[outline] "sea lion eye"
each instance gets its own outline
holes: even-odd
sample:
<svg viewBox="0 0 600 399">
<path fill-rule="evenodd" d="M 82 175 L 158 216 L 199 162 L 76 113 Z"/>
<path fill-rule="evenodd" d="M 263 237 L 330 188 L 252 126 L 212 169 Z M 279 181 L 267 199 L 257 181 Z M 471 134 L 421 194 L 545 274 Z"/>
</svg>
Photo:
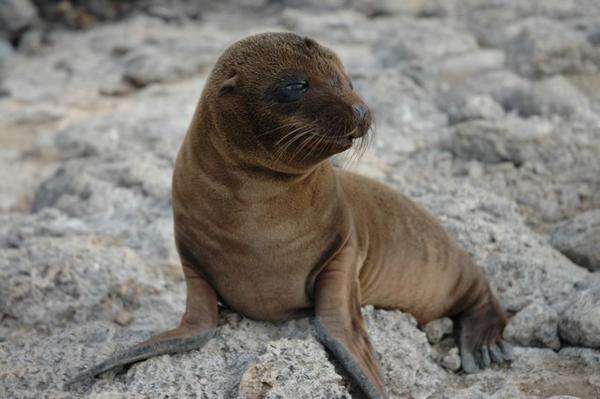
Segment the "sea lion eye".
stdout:
<svg viewBox="0 0 600 399">
<path fill-rule="evenodd" d="M 277 88 L 274 94 L 274 100 L 279 103 L 287 103 L 296 101 L 302 98 L 309 87 L 309 83 L 305 80 L 296 81 L 290 82 Z"/>
<path fill-rule="evenodd" d="M 291 83 L 285 86 L 286 90 L 291 91 L 306 91 L 308 88 L 308 82 L 304 81 L 299 82 Z"/>
</svg>

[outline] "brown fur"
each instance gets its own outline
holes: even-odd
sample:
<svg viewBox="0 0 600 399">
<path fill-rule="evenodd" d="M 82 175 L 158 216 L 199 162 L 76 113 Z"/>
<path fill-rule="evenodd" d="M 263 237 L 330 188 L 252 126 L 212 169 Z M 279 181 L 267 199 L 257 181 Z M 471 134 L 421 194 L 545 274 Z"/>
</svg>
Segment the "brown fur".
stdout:
<svg viewBox="0 0 600 399">
<path fill-rule="evenodd" d="M 353 140 L 366 134 L 371 122 L 369 111 L 359 118 L 352 106 L 367 107 L 353 90 L 338 56 L 313 41 L 293 34 L 268 33 L 249 37 L 232 45 L 218 60 L 205 87 L 192 122 L 178 156 L 173 177 L 173 203 L 176 241 L 188 282 L 188 307 L 181 325 L 166 339 L 161 336 L 149 342 L 174 342 L 172 337 L 186 338 L 211 334 L 216 326 L 216 300 L 251 319 L 280 320 L 315 314 L 318 335 L 370 398 L 385 396 L 385 388 L 374 357 L 359 307 L 364 304 L 410 312 L 422 324 L 445 315 L 456 317 L 464 367 L 469 372 L 488 366 L 490 354 L 496 362 L 510 357 L 509 350 L 498 350 L 505 318 L 481 271 L 451 239 L 431 215 L 403 195 L 376 181 L 334 168 L 326 158 L 349 147 Z M 274 86 L 286 73 L 302 75 L 311 85 L 301 101 L 282 105 L 273 100 Z"/>
</svg>

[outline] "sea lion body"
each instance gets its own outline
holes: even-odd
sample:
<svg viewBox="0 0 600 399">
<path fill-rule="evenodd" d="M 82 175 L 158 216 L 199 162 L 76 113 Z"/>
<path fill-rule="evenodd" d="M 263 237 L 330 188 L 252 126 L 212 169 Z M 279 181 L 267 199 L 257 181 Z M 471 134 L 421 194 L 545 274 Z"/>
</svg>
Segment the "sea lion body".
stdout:
<svg viewBox="0 0 600 399">
<path fill-rule="evenodd" d="M 181 251 L 194 253 L 207 279 L 215 288 L 222 302 L 240 314 L 257 320 L 278 320 L 302 317 L 312 313 L 314 280 L 327 261 L 347 243 L 353 242 L 356 247 L 357 264 L 360 281 L 361 303 L 389 309 L 399 309 L 412 313 L 421 325 L 446 314 L 467 294 L 473 296 L 472 288 L 480 283 L 485 286 L 483 274 L 455 244 L 431 215 L 402 194 L 368 178 L 338 169 L 327 163 L 298 180 L 266 182 L 262 176 L 241 178 L 236 190 L 230 190 L 227 184 L 203 169 L 202 163 L 216 164 L 209 154 L 201 161 L 187 151 L 192 148 L 194 154 L 212 153 L 208 144 L 204 149 L 184 145 L 176 165 L 173 183 L 176 235 Z M 192 177 L 199 185 L 189 183 Z"/>
<path fill-rule="evenodd" d="M 218 319 L 218 302 L 248 317 L 263 320 L 284 320 L 312 315 L 319 340 L 328 348 L 369 398 L 386 397 L 385 387 L 372 349 L 360 307 L 365 304 L 409 312 L 422 324 L 444 315 L 455 319 L 463 369 L 471 373 L 511 358 L 510 348 L 501 338 L 506 319 L 482 272 L 445 232 L 436 219 L 405 196 L 374 180 L 334 168 L 328 159 L 364 138 L 371 125 L 371 112 L 353 88 L 340 60 L 332 51 L 307 38 L 289 33 L 268 33 L 249 37 L 231 45 L 215 63 L 174 166 L 172 199 L 176 242 L 187 285 L 186 310 L 179 326 L 116 355 L 73 379 L 79 381 L 110 369 L 164 353 L 176 353 L 202 347 L 215 333 Z"/>
</svg>

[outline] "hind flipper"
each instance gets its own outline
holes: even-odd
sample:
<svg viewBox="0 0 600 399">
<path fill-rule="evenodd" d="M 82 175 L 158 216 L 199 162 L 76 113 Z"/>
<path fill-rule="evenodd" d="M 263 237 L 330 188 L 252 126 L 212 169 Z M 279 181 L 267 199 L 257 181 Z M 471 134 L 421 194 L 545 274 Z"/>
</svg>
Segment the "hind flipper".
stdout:
<svg viewBox="0 0 600 399">
<path fill-rule="evenodd" d="M 488 367 L 493 363 L 509 362 L 513 360 L 512 346 L 502 339 L 502 333 L 506 323 L 506 316 L 492 293 L 488 291 L 484 296 L 482 301 L 472 308 L 465 311 L 458 318 L 458 341 L 460 349 L 462 368 L 468 374 L 476 373 Z"/>
<path fill-rule="evenodd" d="M 108 359 L 92 367 L 66 382 L 66 386 L 85 381 L 107 371 L 153 357 L 165 354 L 171 354 L 184 352 L 204 346 L 216 331 L 218 311 L 217 302 L 217 296 L 214 290 L 203 277 L 191 269 L 184 266 L 187 289 L 186 311 L 178 327 L 174 329 L 155 336 L 147 340 L 115 354 Z"/>
</svg>

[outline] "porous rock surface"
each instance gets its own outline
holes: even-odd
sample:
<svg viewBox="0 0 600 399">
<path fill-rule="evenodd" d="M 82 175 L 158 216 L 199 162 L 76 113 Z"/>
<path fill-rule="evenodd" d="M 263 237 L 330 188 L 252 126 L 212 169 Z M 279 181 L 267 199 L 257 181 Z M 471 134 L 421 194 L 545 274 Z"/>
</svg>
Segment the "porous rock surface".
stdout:
<svg viewBox="0 0 600 399">
<path fill-rule="evenodd" d="M 118 2 L 85 0 L 58 11 L 52 2 L 9 1 L 0 10 L 0 21 L 18 15 L 0 33 L 0 398 L 32 398 L 43 397 L 350 398 L 358 395 L 358 388 L 317 341 L 309 319 L 273 323 L 248 320 L 228 310 L 221 311 L 217 335 L 202 350 L 151 359 L 134 365 L 120 373 L 110 372 L 93 384 L 64 389 L 64 380 L 117 350 L 177 324 L 184 307 L 185 289 L 173 241 L 169 191 L 173 161 L 212 63 L 227 45 L 248 34 L 271 30 L 295 30 L 335 49 L 344 61 L 357 89 L 375 112 L 376 129 L 370 149 L 357 164 L 347 155 L 335 162 L 393 185 L 429 209 L 483 268 L 502 304 L 513 317 L 504 335 L 516 345 L 514 362 L 468 376 L 456 371 L 458 356 L 447 318 L 421 330 L 409 314 L 365 307 L 363 311 L 391 398 L 600 398 L 600 273 L 598 263 L 598 215 L 600 203 L 600 4 L 594 0 L 543 0 L 294 1 L 192 2 L 139 0 L 117 9 Z M 75 32 L 64 27 L 90 27 Z"/>
</svg>

